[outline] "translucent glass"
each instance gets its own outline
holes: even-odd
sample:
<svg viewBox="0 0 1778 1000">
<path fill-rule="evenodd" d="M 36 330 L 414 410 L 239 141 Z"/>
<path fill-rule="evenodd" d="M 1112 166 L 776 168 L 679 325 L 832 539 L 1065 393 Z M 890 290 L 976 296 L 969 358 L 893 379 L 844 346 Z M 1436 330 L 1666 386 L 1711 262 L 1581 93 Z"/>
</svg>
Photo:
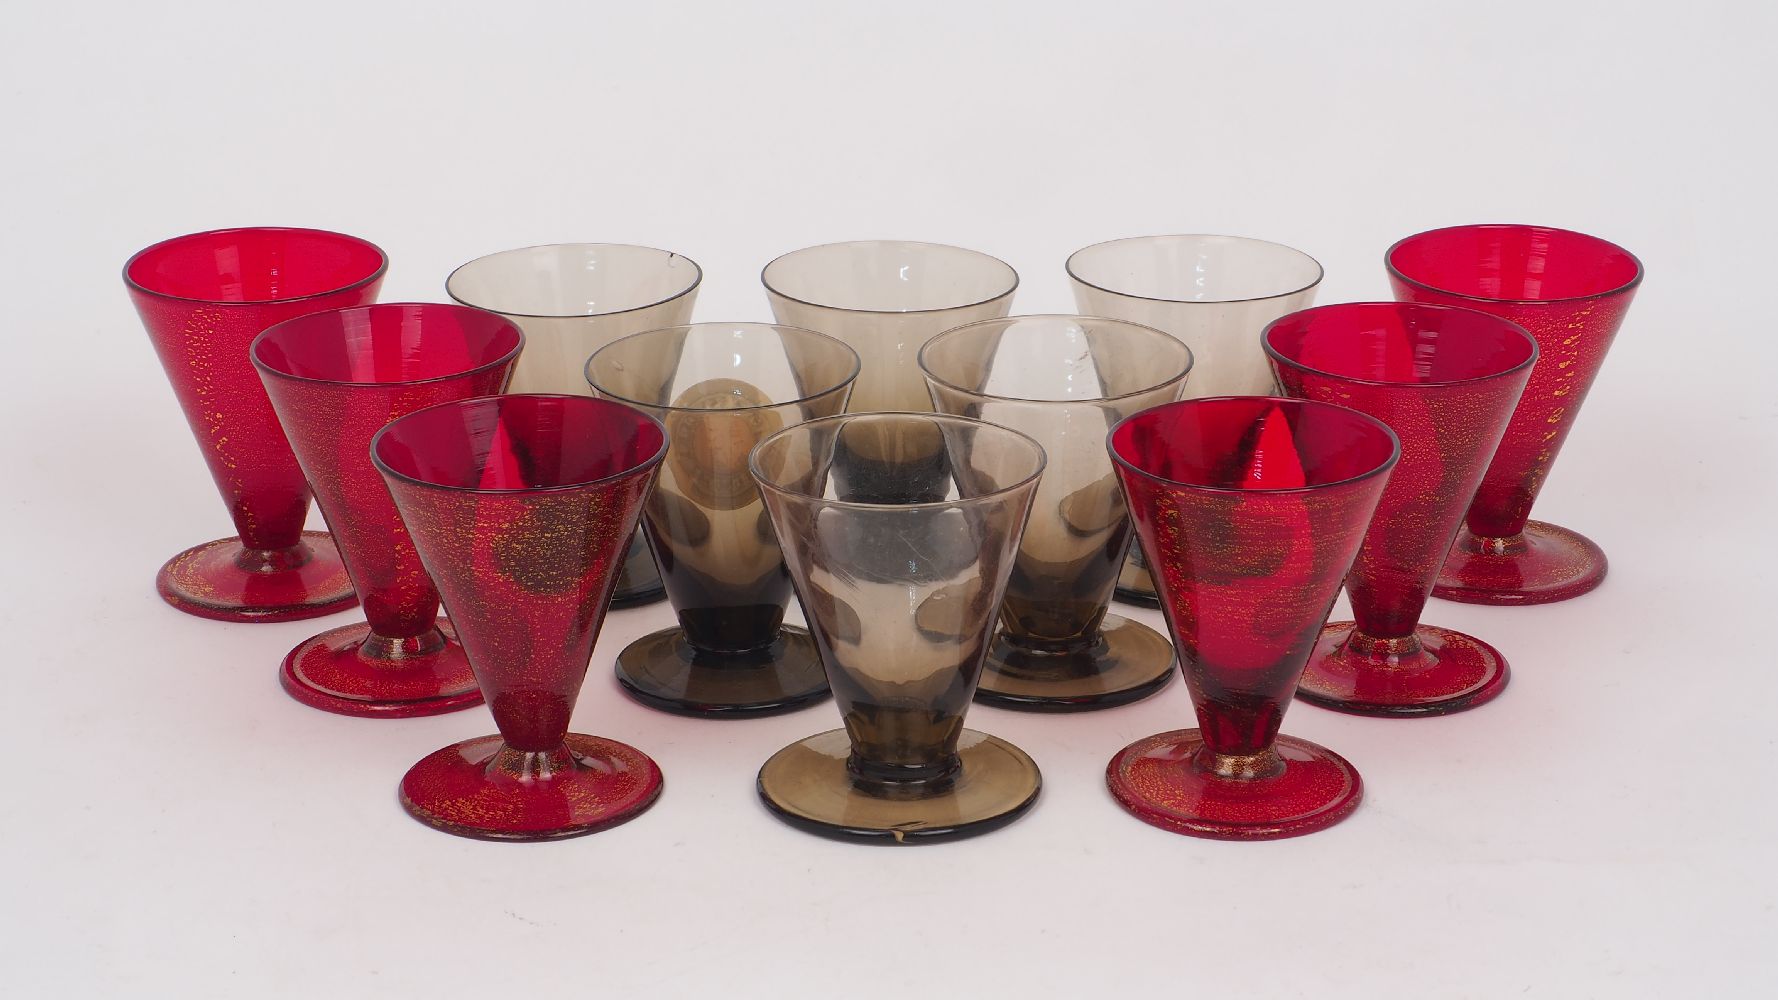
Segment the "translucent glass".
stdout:
<svg viewBox="0 0 1778 1000">
<path fill-rule="evenodd" d="M 810 331 L 766 324 L 712 323 L 650 331 L 625 338 L 595 353 L 586 365 L 586 376 L 597 395 L 627 404 L 662 421 L 672 443 L 656 487 L 645 508 L 645 534 L 654 552 L 680 625 L 643 637 L 618 654 L 615 673 L 627 693 L 656 708 L 693 715 L 752 716 L 799 708 L 828 696 L 828 686 L 813 640 L 805 630 L 782 624 L 792 590 L 788 571 L 746 460 L 759 440 L 789 425 L 842 412 L 859 367 L 857 355 L 838 340 Z"/>
<path fill-rule="evenodd" d="M 285 690 L 303 704 L 347 715 L 390 718 L 429 715 L 474 706 L 482 698 L 451 624 L 437 615 L 439 600 L 368 451 L 373 436 L 392 421 L 428 405 L 500 393 L 524 342 L 518 327 L 500 316 L 460 305 L 403 303 L 334 310 L 288 320 L 263 332 L 249 352 L 360 595 L 367 621 L 331 629 L 298 645 L 284 660 L 280 677 Z"/>
<path fill-rule="evenodd" d="M 458 302 L 503 314 L 521 326 L 527 340 L 508 391 L 516 393 L 591 394 L 583 373 L 587 359 L 597 350 L 622 337 L 648 330 L 689 324 L 703 271 L 692 260 L 674 252 L 624 244 L 577 243 L 539 246 L 493 253 L 460 266 L 447 278 L 447 293 Z M 663 594 L 659 574 L 640 536 L 632 542 L 613 597 L 615 606 L 630 606 L 658 599 Z"/>
<path fill-rule="evenodd" d="M 769 263 L 761 274 L 775 318 L 780 323 L 817 330 L 843 340 L 859 354 L 863 366 L 849 405 L 851 412 L 926 411 L 931 405 L 915 359 L 920 348 L 936 333 L 973 321 L 1006 316 L 1019 278 L 1011 266 L 986 254 L 946 245 L 895 241 L 858 241 L 815 246 L 786 254 Z"/>
<path fill-rule="evenodd" d="M 1007 742 L 963 728 L 1045 458 L 1037 442 L 1011 430 L 967 419 L 929 414 L 856 414 L 812 421 L 779 431 L 756 447 L 751 462 L 844 721 L 844 729 L 801 740 L 770 758 L 759 774 L 760 795 L 773 811 L 796 826 L 826 835 L 914 841 L 969 835 L 996 828 L 1023 814 L 1038 794 L 1040 775 L 1030 758 Z M 899 481 L 910 473 L 926 478 L 939 500 L 906 504 Z M 859 464 L 844 439 L 857 434 L 882 444 L 879 460 Z"/>
<path fill-rule="evenodd" d="M 1177 399 L 1185 386 L 1193 355 L 1179 340 L 1152 328 L 1110 319 L 1052 315 L 986 320 L 941 333 L 918 356 L 936 410 L 1006 426 L 1031 436 L 1043 446 L 1050 462 L 1040 483 L 1007 590 L 1001 624 L 976 698 L 1006 707 L 1063 710 L 1107 707 L 1137 700 L 1162 688 L 1173 676 L 1173 650 L 1165 638 L 1142 623 L 1106 613 L 1131 538 L 1129 516 L 1104 443 L 1111 426 L 1133 413 Z"/>
<path fill-rule="evenodd" d="M 1066 266 L 1080 313 L 1116 318 L 1158 328 L 1182 340 L 1192 351 L 1196 362 L 1186 398 L 1271 393 L 1272 375 L 1258 341 L 1261 330 L 1275 318 L 1311 306 L 1324 269 L 1310 256 L 1291 247 L 1256 239 L 1215 235 L 1169 235 L 1121 239 L 1089 246 L 1070 255 Z M 1155 605 L 1155 590 L 1138 549 L 1133 547 L 1117 591 L 1120 597 L 1138 603 Z"/>
</svg>

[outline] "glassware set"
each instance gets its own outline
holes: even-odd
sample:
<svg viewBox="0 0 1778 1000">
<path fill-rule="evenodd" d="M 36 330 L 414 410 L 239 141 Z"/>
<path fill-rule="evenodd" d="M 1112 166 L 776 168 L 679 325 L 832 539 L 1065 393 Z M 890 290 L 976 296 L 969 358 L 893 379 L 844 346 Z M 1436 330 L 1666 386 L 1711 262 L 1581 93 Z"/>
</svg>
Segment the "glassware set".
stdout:
<svg viewBox="0 0 1778 1000">
<path fill-rule="evenodd" d="M 661 794 L 662 771 L 635 746 L 567 730 L 607 611 L 668 598 L 679 624 L 629 643 L 612 665 L 621 690 L 645 707 L 708 719 L 759 717 L 834 699 L 843 724 L 771 754 L 756 775 L 761 802 L 787 824 L 830 837 L 910 844 L 981 834 L 1029 811 L 1043 784 L 1037 763 L 1011 742 L 963 726 L 970 701 L 1037 712 L 1102 710 L 1144 699 L 1183 673 L 1199 725 L 1137 740 L 1110 759 L 1106 782 L 1115 800 L 1145 823 L 1201 837 L 1257 840 L 1311 833 L 1349 816 L 1363 797 L 1360 773 L 1336 752 L 1279 732 L 1290 699 L 1377 717 L 1440 715 L 1485 705 L 1507 686 L 1507 658 L 1482 639 L 1420 621 L 1429 595 L 1482 604 L 1536 604 L 1584 595 L 1605 577 L 1605 555 L 1585 537 L 1528 514 L 1642 277 L 1636 257 L 1598 238 L 1550 227 L 1486 225 L 1435 230 L 1399 241 L 1384 256 L 1397 301 L 1310 307 L 1323 269 L 1306 253 L 1225 235 L 1123 239 L 1078 250 L 1066 264 L 1081 315 L 1009 316 L 1019 275 L 993 256 L 939 244 L 871 240 L 812 247 L 773 259 L 760 274 L 776 323 L 690 323 L 702 269 L 679 253 L 619 244 L 565 244 L 500 252 L 463 264 L 445 282 L 452 303 L 373 304 L 388 263 L 381 250 L 358 238 L 308 229 L 227 229 L 162 241 L 129 258 L 123 277 L 236 525 L 237 536 L 188 549 L 161 567 L 156 588 L 178 611 L 223 621 L 292 621 L 362 606 L 366 621 L 325 631 L 289 651 L 279 677 L 304 706 L 365 718 L 422 717 L 487 703 L 498 732 L 441 749 L 413 765 L 399 785 L 403 807 L 436 829 L 491 840 L 542 840 L 590 833 L 634 818 Z M 1170 637 L 1109 609 L 1112 597 L 1159 607 Z M 1326 622 L 1343 586 L 1356 621 Z M 302 530 L 312 495 L 330 531 Z M 784 622 L 794 593 L 808 627 Z"/>
</svg>

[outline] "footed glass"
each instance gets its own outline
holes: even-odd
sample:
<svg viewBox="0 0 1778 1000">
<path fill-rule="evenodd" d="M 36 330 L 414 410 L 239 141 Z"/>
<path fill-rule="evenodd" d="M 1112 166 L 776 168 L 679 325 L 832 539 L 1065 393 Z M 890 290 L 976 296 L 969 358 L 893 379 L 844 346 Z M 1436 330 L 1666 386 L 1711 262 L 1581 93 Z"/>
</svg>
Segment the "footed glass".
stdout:
<svg viewBox="0 0 1778 1000">
<path fill-rule="evenodd" d="M 1507 659 L 1486 642 L 1457 631 L 1419 622 L 1434 579 L 1537 359 L 1537 344 L 1522 328 L 1497 317 L 1465 309 L 1422 304 L 1350 303 L 1311 309 L 1284 317 L 1267 327 L 1263 341 L 1285 395 L 1347 406 L 1380 419 L 1397 433 L 1402 450 L 1345 585 L 1356 621 L 1327 624 L 1299 684 L 1296 696 L 1317 705 L 1355 714 L 1385 716 L 1440 715 L 1476 707 L 1498 696 L 1509 681 Z"/>
<path fill-rule="evenodd" d="M 1311 256 L 1287 246 L 1256 239 L 1215 235 L 1168 235 L 1120 239 L 1085 247 L 1069 257 L 1066 266 L 1080 313 L 1110 317 L 1158 328 L 1180 339 L 1192 350 L 1196 362 L 1186 398 L 1272 392 L 1271 374 L 1256 341 L 1267 322 L 1311 305 L 1324 270 Z M 1139 546 L 1133 546 L 1121 576 L 1117 597 L 1135 605 L 1156 606 L 1156 591 Z"/>
<path fill-rule="evenodd" d="M 191 615 L 223 621 L 271 622 L 307 619 L 344 610 L 357 603 L 350 579 L 329 535 L 303 530 L 310 502 L 309 489 L 247 354 L 249 345 L 268 326 L 307 313 L 374 302 L 388 263 L 382 250 L 362 239 L 320 230 L 260 227 L 210 231 L 173 238 L 139 251 L 123 266 L 125 283 L 236 527 L 237 536 L 199 545 L 174 556 L 158 571 L 157 590 L 168 604 Z"/>
<path fill-rule="evenodd" d="M 783 255 L 764 267 L 761 277 L 777 322 L 820 331 L 843 341 L 861 356 L 861 370 L 848 405 L 850 412 L 931 411 L 932 405 L 917 363 L 918 350 L 936 333 L 973 321 L 1007 315 L 1019 277 L 1009 265 L 984 253 L 945 245 L 902 241 L 857 241 L 810 247 Z M 937 435 L 926 440 L 924 450 L 896 455 L 905 503 L 942 498 L 947 483 Z M 917 441 L 877 442 L 864 426 L 855 426 L 841 444 L 859 451 L 836 463 L 838 474 L 865 473 L 886 463 L 885 448 L 908 448 Z M 878 475 L 876 489 L 888 482 Z"/>
<path fill-rule="evenodd" d="M 457 302 L 502 314 L 523 328 L 527 341 L 508 390 L 515 393 L 590 394 L 583 371 L 589 355 L 618 339 L 647 330 L 689 324 L 702 277 L 702 269 L 690 259 L 670 251 L 623 244 L 573 243 L 530 247 L 494 253 L 459 266 L 446 280 L 447 293 Z M 613 595 L 614 608 L 648 604 L 664 596 L 659 573 L 640 534 L 631 543 Z"/>
<path fill-rule="evenodd" d="M 783 429 L 757 445 L 750 459 L 844 721 L 844 728 L 800 740 L 772 756 L 759 771 L 758 792 L 770 810 L 796 827 L 823 835 L 898 843 L 928 842 L 983 833 L 1009 823 L 1033 805 L 1042 781 L 1034 761 L 1009 742 L 963 727 L 1045 458 L 1038 443 L 1011 430 L 963 418 L 931 414 L 885 413 L 823 418 Z M 904 480 L 915 469 L 943 492 L 937 500 L 906 502 Z M 860 464 L 845 439 L 857 435 L 880 444 L 875 460 Z M 940 472 L 932 473 L 934 440 Z"/>
<path fill-rule="evenodd" d="M 587 363 L 586 376 L 597 395 L 627 404 L 664 422 L 671 445 L 656 487 L 644 510 L 644 528 L 680 625 L 641 638 L 619 653 L 614 669 L 623 690 L 650 707 L 694 716 L 749 717 L 798 709 L 830 695 L 815 642 L 806 630 L 782 623 L 792 591 L 789 571 L 746 461 L 759 440 L 787 426 L 842 412 L 859 367 L 857 355 L 837 340 L 812 331 L 753 323 L 710 323 L 638 333 L 599 350 Z"/>
<path fill-rule="evenodd" d="M 425 568 L 435 582 L 500 733 L 437 750 L 412 767 L 400 783 L 400 799 L 411 815 L 440 830 L 487 840 L 541 840 L 589 833 L 626 821 L 652 805 L 663 785 L 660 770 L 644 752 L 616 740 L 566 732 L 622 559 L 667 448 L 667 433 L 657 421 L 620 404 L 578 396 L 520 394 L 441 403 L 401 417 L 376 435 L 370 448 Z"/>
<path fill-rule="evenodd" d="M 1111 426 L 1141 410 L 1175 400 L 1184 388 L 1193 358 L 1185 344 L 1154 328 L 1108 319 L 1050 314 L 978 321 L 937 335 L 918 356 L 936 410 L 1012 428 L 1037 440 L 1049 458 L 1010 576 L 1000 622 L 975 699 L 1008 708 L 1065 711 L 1111 707 L 1140 699 L 1162 688 L 1174 676 L 1172 647 L 1162 635 L 1138 621 L 1106 613 L 1131 539 L 1129 515 L 1104 443 Z"/>
<path fill-rule="evenodd" d="M 1265 397 L 1221 397 L 1175 402 L 1140 413 L 1115 426 L 1108 441 L 1141 543 L 1148 554 L 1200 727 L 1163 733 L 1134 742 L 1115 756 L 1106 770 L 1109 788 L 1123 806 L 1143 821 L 1179 833 L 1221 839 L 1273 839 L 1318 831 L 1348 817 L 1362 798 L 1362 779 L 1349 762 L 1326 748 L 1277 731 L 1400 451 L 1395 436 L 1382 422 L 1353 410 L 1313 401 Z"/>
<path fill-rule="evenodd" d="M 297 646 L 284 660 L 280 676 L 285 691 L 305 705 L 347 715 L 373 717 L 420 717 L 468 707 L 482 702 L 472 671 L 448 621 L 438 616 L 439 596 L 422 566 L 368 449 L 373 436 L 391 421 L 428 405 L 501 392 L 524 342 L 518 327 L 496 314 L 457 305 L 408 303 L 379 305 L 311 314 L 270 327 L 251 344 L 251 357 L 351 575 L 367 620 L 321 633 Z"/>
<path fill-rule="evenodd" d="M 1458 306 L 1493 314 L 1523 327 L 1537 340 L 1541 354 L 1432 591 L 1434 596 L 1470 603 L 1501 605 L 1548 603 L 1583 595 L 1602 583 L 1609 564 L 1600 546 L 1571 529 L 1529 519 L 1532 507 L 1625 317 L 1644 273 L 1640 261 L 1624 248 L 1582 233 L 1530 225 L 1469 225 L 1429 231 L 1398 241 L 1385 256 L 1397 300 Z"/>
</svg>

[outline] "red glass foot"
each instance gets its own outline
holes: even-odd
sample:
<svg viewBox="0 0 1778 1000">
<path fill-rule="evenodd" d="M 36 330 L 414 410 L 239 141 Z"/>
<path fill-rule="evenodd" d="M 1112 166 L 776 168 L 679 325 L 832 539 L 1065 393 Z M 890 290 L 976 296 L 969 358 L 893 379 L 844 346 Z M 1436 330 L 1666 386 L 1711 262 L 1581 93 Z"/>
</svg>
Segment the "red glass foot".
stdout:
<svg viewBox="0 0 1778 1000">
<path fill-rule="evenodd" d="M 508 747 L 498 735 L 461 742 L 428 755 L 407 772 L 399 788 L 402 805 L 417 819 L 446 832 L 479 839 L 531 841 L 579 836 L 622 824 L 643 812 L 659 797 L 663 784 L 662 773 L 650 757 L 630 745 L 599 737 L 569 733 L 562 749 L 551 752 L 523 752 Z"/>
<path fill-rule="evenodd" d="M 185 550 L 164 564 L 157 576 L 157 590 L 167 603 L 185 613 L 208 619 L 233 622 L 280 622 L 310 619 L 350 609 L 358 604 L 351 580 L 328 532 L 306 530 L 297 546 L 282 550 L 247 550 L 237 538 L 221 539 Z"/>
<path fill-rule="evenodd" d="M 406 718 L 441 714 L 481 704 L 483 699 L 472 670 L 448 620 L 439 617 L 436 633 L 404 640 L 373 637 L 370 624 L 363 622 L 327 631 L 313 637 L 293 649 L 282 662 L 281 681 L 286 692 L 303 704 L 340 714 L 361 717 Z"/>
<path fill-rule="evenodd" d="M 1238 840 L 1277 839 L 1311 833 L 1331 826 L 1348 816 L 1362 800 L 1362 780 L 1350 763 L 1334 752 L 1307 741 L 1280 734 L 1269 751 L 1248 756 L 1217 758 L 1207 750 L 1199 729 L 1187 729 L 1158 734 L 1139 740 L 1119 752 L 1108 765 L 1107 779 L 1111 792 L 1128 811 L 1145 822 L 1174 832 L 1215 839 Z"/>
<path fill-rule="evenodd" d="M 1558 602 L 1580 596 L 1598 587 L 1605 577 L 1609 566 L 1603 549 L 1586 537 L 1551 523 L 1529 520 L 1521 535 L 1508 539 L 1483 539 L 1463 528 L 1447 557 L 1432 591 L 1433 596 L 1457 602 L 1488 605 L 1522 605 Z"/>
<path fill-rule="evenodd" d="M 1474 708 L 1494 699 L 1505 689 L 1510 675 L 1506 659 L 1490 645 L 1462 632 L 1421 624 L 1410 639 L 1385 640 L 1356 635 L 1353 621 L 1325 625 L 1297 691 L 1298 699 L 1325 708 L 1357 715 L 1378 716 L 1444 715 Z"/>
</svg>

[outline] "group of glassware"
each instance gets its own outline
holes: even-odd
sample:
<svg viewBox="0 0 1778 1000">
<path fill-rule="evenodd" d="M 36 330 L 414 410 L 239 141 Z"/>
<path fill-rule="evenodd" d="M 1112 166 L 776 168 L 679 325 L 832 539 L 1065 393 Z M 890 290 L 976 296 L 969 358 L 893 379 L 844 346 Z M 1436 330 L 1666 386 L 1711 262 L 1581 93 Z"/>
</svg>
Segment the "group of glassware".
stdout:
<svg viewBox="0 0 1778 1000">
<path fill-rule="evenodd" d="M 1545 603 L 1586 593 L 1605 576 L 1605 555 L 1586 538 L 1527 515 L 1641 279 L 1636 257 L 1605 240 L 1549 227 L 1480 224 L 1404 238 L 1385 254 L 1397 301 L 1310 307 L 1323 269 L 1303 252 L 1251 238 L 1172 236 L 1118 240 L 1081 249 L 1067 261 L 1081 315 L 1007 316 L 1019 277 L 997 258 L 951 246 L 882 240 L 817 246 L 777 257 L 761 275 L 777 323 L 689 323 L 702 271 L 681 254 L 612 243 L 542 246 L 483 256 L 449 275 L 447 303 L 374 305 L 387 258 L 363 239 L 309 229 L 243 228 L 181 236 L 138 252 L 123 276 L 240 533 L 178 554 L 159 571 L 159 593 L 178 610 L 221 621 L 287 621 L 334 613 L 361 601 L 367 621 L 317 634 L 284 658 L 282 686 L 302 704 L 348 715 L 399 719 L 488 704 L 500 733 L 438 750 L 405 774 L 400 800 L 417 819 L 462 836 L 530 840 L 587 833 L 633 818 L 661 792 L 659 767 L 631 745 L 566 731 L 607 609 L 669 598 L 680 625 L 636 640 L 616 657 L 617 680 L 639 702 L 669 712 L 731 719 L 798 709 L 833 694 L 845 727 L 791 744 L 758 771 L 761 799 L 790 824 L 826 835 L 914 842 L 983 833 L 1019 817 L 1039 794 L 1039 768 L 1015 745 L 962 726 L 970 700 L 1041 712 L 1107 708 L 1149 696 L 1172 678 L 1175 644 L 1200 726 L 1140 739 L 1109 762 L 1109 789 L 1139 819 L 1182 833 L 1239 840 L 1300 835 L 1339 822 L 1359 804 L 1361 777 L 1339 754 L 1277 732 L 1291 696 L 1358 715 L 1405 716 L 1460 712 L 1496 697 L 1508 681 L 1507 661 L 1480 639 L 1418 622 L 1428 594 L 1483 604 Z M 1114 594 L 1161 607 L 1174 639 L 1106 610 Z M 1357 622 L 1325 623 L 1343 581 Z M 312 490 L 332 533 L 303 531 Z M 783 624 L 793 590 L 809 629 Z"/>
</svg>

